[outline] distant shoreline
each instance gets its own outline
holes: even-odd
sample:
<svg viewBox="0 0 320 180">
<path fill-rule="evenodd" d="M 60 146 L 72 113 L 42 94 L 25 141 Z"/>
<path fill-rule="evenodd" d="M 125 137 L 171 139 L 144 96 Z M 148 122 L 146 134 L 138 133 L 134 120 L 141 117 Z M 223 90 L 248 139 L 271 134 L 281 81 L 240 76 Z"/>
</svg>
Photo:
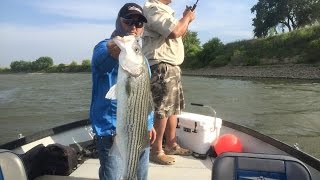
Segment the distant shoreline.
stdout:
<svg viewBox="0 0 320 180">
<path fill-rule="evenodd" d="M 291 79 L 295 79 L 316 80 L 320 80 L 320 65 L 316 66 L 308 64 L 285 64 L 283 65 L 274 65 L 252 66 L 228 66 L 213 68 L 204 68 L 192 70 L 190 69 L 182 69 L 182 74 L 185 76 L 195 76 L 216 77 L 232 77 L 255 78 L 268 78 Z"/>
<path fill-rule="evenodd" d="M 182 76 L 192 76 L 215 77 L 224 77 L 247 78 L 267 78 L 286 79 L 290 79 L 313 80 L 320 80 L 320 65 L 302 64 L 283 64 L 281 65 L 272 65 L 250 66 L 226 66 L 214 68 L 209 68 L 193 69 L 195 70 L 189 69 L 182 69 Z M 50 73 L 46 72 L 28 72 L 30 73 L 24 72 L 17 73 L 11 72 L 0 72 L 0 74 L 41 74 Z M 64 72 L 67 73 L 90 73 L 92 72 Z"/>
</svg>

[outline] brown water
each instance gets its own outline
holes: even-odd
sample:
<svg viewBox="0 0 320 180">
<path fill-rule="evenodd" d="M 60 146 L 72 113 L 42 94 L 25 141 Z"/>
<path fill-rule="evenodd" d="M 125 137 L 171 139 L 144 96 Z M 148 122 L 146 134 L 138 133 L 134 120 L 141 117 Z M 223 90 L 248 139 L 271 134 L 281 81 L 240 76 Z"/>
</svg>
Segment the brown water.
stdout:
<svg viewBox="0 0 320 180">
<path fill-rule="evenodd" d="M 302 150 L 320 159 L 320 82 L 295 80 L 277 80 L 273 79 L 261 80 L 244 80 L 238 79 L 191 77 L 186 75 L 183 80 L 186 102 L 186 111 L 207 114 L 212 114 L 208 109 L 191 106 L 190 102 L 201 103 L 214 107 L 217 112 L 217 116 L 223 119 L 247 126 L 251 128 L 285 142 L 290 145 L 297 143 Z M 91 97 L 91 74 L 15 74 L 5 75 L 1 74 L 0 79 L 0 144 L 16 139 L 19 133 L 27 135 L 62 124 L 88 118 L 88 113 Z"/>
</svg>

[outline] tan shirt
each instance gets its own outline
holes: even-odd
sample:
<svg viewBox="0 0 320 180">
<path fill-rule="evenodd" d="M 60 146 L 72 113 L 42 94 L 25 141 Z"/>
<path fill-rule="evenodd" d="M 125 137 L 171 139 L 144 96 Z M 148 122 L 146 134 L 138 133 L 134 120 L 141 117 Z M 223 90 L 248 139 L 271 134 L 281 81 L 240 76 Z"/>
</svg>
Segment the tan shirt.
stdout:
<svg viewBox="0 0 320 180">
<path fill-rule="evenodd" d="M 174 39 L 169 39 L 168 37 L 175 27 L 179 21 L 174 17 L 174 12 L 172 8 L 162 3 L 157 0 L 148 0 L 145 4 L 143 8 L 143 12 L 148 21 L 145 26 L 143 36 L 142 34 L 143 44 L 143 52 L 146 57 L 149 61 L 149 64 L 152 65 L 157 64 L 161 62 L 165 62 L 169 63 L 173 65 L 179 65 L 183 62 L 184 58 L 184 48 L 183 43 L 181 37 Z"/>
</svg>

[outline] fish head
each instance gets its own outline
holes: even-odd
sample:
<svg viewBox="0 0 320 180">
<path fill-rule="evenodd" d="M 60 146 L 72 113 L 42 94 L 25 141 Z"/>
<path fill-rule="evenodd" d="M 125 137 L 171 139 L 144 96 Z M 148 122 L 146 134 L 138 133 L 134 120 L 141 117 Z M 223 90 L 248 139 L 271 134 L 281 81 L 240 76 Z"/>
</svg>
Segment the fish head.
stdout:
<svg viewBox="0 0 320 180">
<path fill-rule="evenodd" d="M 136 38 L 135 36 L 131 35 L 129 36 L 123 36 L 125 37 L 116 36 L 113 40 L 121 50 L 119 57 L 119 63 L 120 67 L 129 73 L 134 76 L 137 76 L 141 74 L 143 70 L 144 62 L 144 57 L 142 51 L 142 49 L 139 42 L 141 38 Z"/>
</svg>

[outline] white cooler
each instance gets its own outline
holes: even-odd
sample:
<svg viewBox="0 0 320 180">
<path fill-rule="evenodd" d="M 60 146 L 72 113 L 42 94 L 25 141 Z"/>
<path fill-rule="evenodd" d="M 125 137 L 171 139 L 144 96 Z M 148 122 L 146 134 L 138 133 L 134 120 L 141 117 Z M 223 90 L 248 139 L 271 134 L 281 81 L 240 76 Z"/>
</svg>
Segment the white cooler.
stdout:
<svg viewBox="0 0 320 180">
<path fill-rule="evenodd" d="M 211 116 L 207 116 L 198 114 L 182 112 L 178 117 L 178 124 L 176 132 L 177 138 L 179 143 L 182 147 L 187 148 L 198 154 L 206 154 L 212 143 L 220 134 L 220 129 L 222 125 L 222 121 L 220 118 L 216 118 Z"/>
</svg>

